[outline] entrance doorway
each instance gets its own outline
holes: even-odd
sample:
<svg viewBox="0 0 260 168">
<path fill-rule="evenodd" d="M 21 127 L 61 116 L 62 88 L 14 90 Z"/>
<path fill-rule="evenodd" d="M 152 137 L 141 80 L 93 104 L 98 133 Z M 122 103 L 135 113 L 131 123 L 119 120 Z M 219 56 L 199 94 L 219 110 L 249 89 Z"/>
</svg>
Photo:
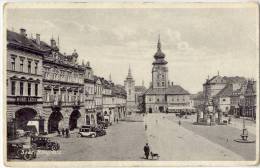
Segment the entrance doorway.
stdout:
<svg viewBox="0 0 260 168">
<path fill-rule="evenodd" d="M 17 111 L 16 111 L 15 115 L 16 123 L 16 129 L 24 129 L 22 130 L 26 129 L 27 125 L 29 121 L 34 120 L 34 118 L 35 118 L 37 114 L 36 110 L 35 110 L 31 108 L 24 108 L 22 109 L 21 109 Z"/>
<path fill-rule="evenodd" d="M 86 117 L 86 125 L 90 125 L 90 118 L 87 114 Z"/>
<path fill-rule="evenodd" d="M 71 130 L 75 130 L 73 129 L 77 128 L 77 121 L 78 119 L 81 115 L 79 111 L 78 110 L 74 110 L 71 114 L 69 120 L 69 129 Z"/>
<path fill-rule="evenodd" d="M 152 113 L 152 108 L 150 106 L 149 111 L 149 113 Z"/>
<path fill-rule="evenodd" d="M 52 112 L 49 118 L 48 123 L 48 132 L 51 133 L 52 133 L 56 132 L 59 128 L 59 123 L 63 118 L 63 114 L 62 116 L 61 112 L 57 111 L 53 112 Z"/>
<path fill-rule="evenodd" d="M 163 112 L 164 111 L 164 107 L 162 106 L 160 106 L 159 109 L 160 112 Z"/>
</svg>

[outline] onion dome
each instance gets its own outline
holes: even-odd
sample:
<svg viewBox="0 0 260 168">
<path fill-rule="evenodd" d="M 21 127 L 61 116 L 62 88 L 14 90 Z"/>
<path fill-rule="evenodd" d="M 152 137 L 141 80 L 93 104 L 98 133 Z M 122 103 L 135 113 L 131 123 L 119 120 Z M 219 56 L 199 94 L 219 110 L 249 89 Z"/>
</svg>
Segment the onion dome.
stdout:
<svg viewBox="0 0 260 168">
<path fill-rule="evenodd" d="M 160 35 L 158 40 L 157 47 L 157 51 L 154 56 L 155 60 L 153 63 L 153 65 L 157 64 L 161 64 L 164 65 L 168 63 L 168 62 L 164 60 L 165 56 L 165 55 L 161 50 L 161 48 Z"/>
<path fill-rule="evenodd" d="M 157 45 L 157 51 L 154 56 L 155 60 L 157 58 L 164 58 L 165 56 L 165 54 L 161 51 L 161 47 L 160 36 L 159 37 Z"/>
</svg>

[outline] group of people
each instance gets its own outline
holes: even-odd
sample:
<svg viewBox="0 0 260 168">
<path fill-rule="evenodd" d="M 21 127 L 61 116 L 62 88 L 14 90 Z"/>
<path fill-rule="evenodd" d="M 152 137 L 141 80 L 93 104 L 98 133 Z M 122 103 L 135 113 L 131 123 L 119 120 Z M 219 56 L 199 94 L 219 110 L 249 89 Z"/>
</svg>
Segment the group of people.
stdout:
<svg viewBox="0 0 260 168">
<path fill-rule="evenodd" d="M 67 127 L 65 130 L 63 127 L 61 131 L 58 129 L 57 131 L 59 136 L 61 136 L 61 134 L 62 132 L 62 137 L 67 137 L 68 139 L 69 135 L 69 130 Z"/>
</svg>

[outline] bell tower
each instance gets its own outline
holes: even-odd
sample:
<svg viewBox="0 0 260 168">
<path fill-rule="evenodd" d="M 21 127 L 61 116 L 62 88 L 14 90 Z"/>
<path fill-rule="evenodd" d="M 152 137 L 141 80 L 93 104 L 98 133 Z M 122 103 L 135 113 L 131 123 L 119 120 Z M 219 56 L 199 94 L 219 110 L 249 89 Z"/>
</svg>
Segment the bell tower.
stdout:
<svg viewBox="0 0 260 168">
<path fill-rule="evenodd" d="M 129 65 L 129 67 L 128 74 L 124 82 L 124 86 L 127 94 L 127 105 L 134 105 L 135 103 L 135 82 L 133 78 L 131 73 L 131 69 Z"/>
<path fill-rule="evenodd" d="M 161 47 L 160 34 L 159 37 L 157 45 L 157 51 L 154 56 L 155 61 L 151 64 L 153 65 L 152 72 L 152 87 L 155 88 L 167 88 L 168 86 L 168 67 L 166 66 L 168 62 L 163 58 L 165 58 L 165 54 L 162 51 Z"/>
</svg>

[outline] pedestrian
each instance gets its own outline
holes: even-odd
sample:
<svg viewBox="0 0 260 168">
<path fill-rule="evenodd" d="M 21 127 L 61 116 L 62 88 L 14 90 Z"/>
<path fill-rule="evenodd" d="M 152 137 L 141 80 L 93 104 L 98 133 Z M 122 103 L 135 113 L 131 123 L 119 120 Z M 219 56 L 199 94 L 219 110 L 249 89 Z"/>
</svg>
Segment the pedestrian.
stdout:
<svg viewBox="0 0 260 168">
<path fill-rule="evenodd" d="M 150 148 L 147 142 L 146 145 L 144 147 L 144 151 L 146 159 L 150 158 L 149 157 L 150 152 Z"/>
<path fill-rule="evenodd" d="M 179 120 L 178 124 L 179 122 L 179 126 L 181 126 L 181 120 Z"/>
<path fill-rule="evenodd" d="M 145 132 L 147 129 L 147 124 L 145 124 Z"/>
<path fill-rule="evenodd" d="M 64 137 L 65 131 L 63 127 L 62 130 L 62 137 Z"/>
<path fill-rule="evenodd" d="M 58 136 L 60 136 L 60 131 L 58 127 L 57 130 Z"/>
<path fill-rule="evenodd" d="M 65 131 L 66 131 L 66 136 L 68 139 L 69 135 L 69 129 L 67 127 Z"/>
<path fill-rule="evenodd" d="M 229 116 L 228 120 L 228 124 L 231 124 L 231 116 Z"/>
<path fill-rule="evenodd" d="M 118 118 L 116 119 L 117 121 L 118 124 Z"/>
</svg>

